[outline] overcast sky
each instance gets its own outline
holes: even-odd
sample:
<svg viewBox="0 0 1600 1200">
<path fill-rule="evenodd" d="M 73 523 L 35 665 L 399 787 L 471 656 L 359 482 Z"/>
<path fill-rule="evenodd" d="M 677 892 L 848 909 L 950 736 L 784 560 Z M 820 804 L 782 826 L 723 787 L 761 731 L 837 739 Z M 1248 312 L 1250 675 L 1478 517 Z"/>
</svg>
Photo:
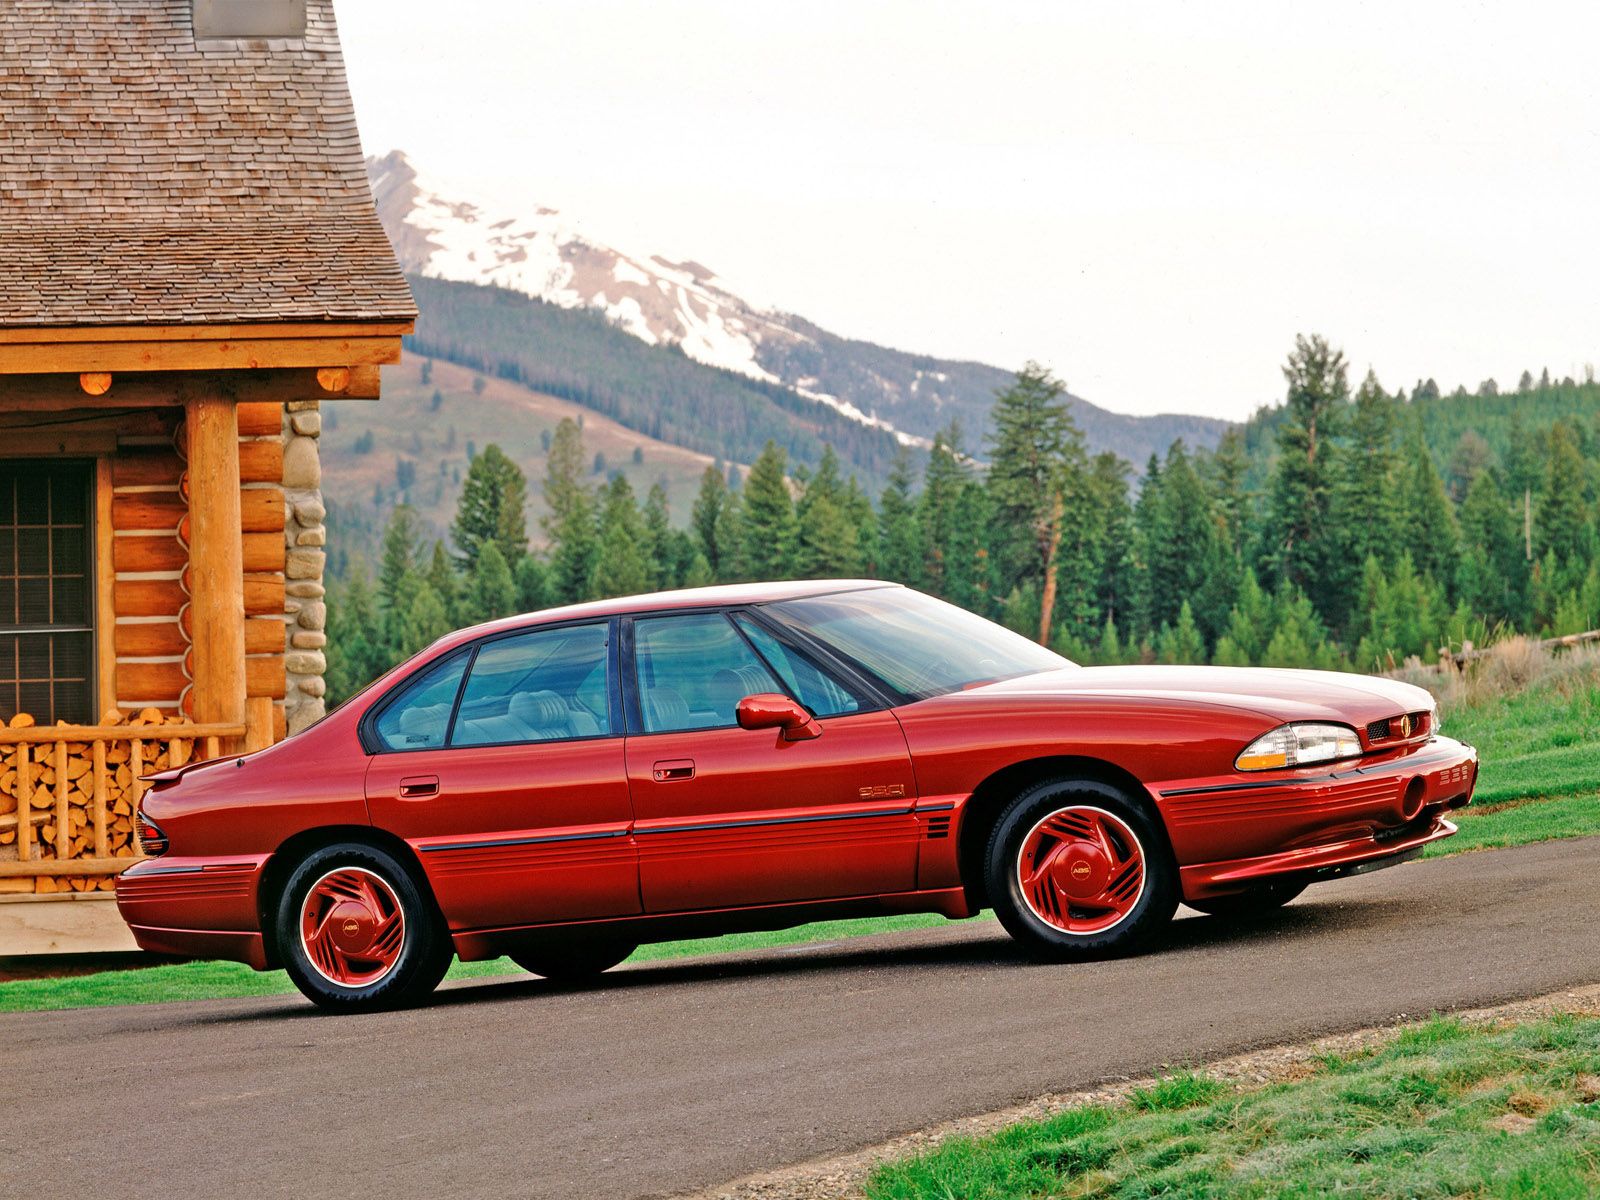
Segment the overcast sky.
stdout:
<svg viewBox="0 0 1600 1200">
<path fill-rule="evenodd" d="M 802 314 L 837 332 L 907 349 L 1014 366 L 1031 357 L 1049 364 L 1083 397 L 1122 412 L 1187 411 L 1238 417 L 1282 395 L 1279 367 L 1297 331 L 1321 331 L 1392 389 L 1431 374 L 1446 388 L 1492 376 L 1510 386 L 1524 367 L 1576 375 L 1600 356 L 1600 9 L 1596 5 L 1039 3 L 596 0 L 336 0 L 366 150 L 405 149 L 424 173 L 494 204 L 558 207 L 599 241 L 703 261 L 750 298 Z"/>
</svg>

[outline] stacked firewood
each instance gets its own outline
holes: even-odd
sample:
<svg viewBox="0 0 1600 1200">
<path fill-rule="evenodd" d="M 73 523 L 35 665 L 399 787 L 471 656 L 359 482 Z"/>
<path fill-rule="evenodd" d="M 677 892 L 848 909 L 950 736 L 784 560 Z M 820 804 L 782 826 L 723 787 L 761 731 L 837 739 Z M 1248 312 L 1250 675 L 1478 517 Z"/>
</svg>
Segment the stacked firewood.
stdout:
<svg viewBox="0 0 1600 1200">
<path fill-rule="evenodd" d="M 32 857 L 46 871 L 50 860 L 59 860 L 58 781 L 61 766 L 66 773 L 66 858 L 131 857 L 139 853 L 134 831 L 134 811 L 141 793 L 133 763 L 133 741 L 142 742 L 137 776 L 185 765 L 195 754 L 192 739 L 164 739 L 162 728 L 186 723 L 183 716 L 148 707 L 132 716 L 114 709 L 101 716 L 100 727 L 116 727 L 93 741 L 66 741 L 64 757 L 52 741 L 0 744 L 0 860 L 16 861 L 22 793 L 28 791 L 26 818 L 33 826 Z M 111 875 L 43 875 L 0 877 L 0 891 L 45 893 L 113 889 Z M 95 826 L 95 740 L 104 742 L 105 779 L 103 852 Z M 34 726 L 33 717 L 20 713 L 8 723 L 14 729 Z M 26 771 L 32 786 L 24 787 L 22 772 Z"/>
</svg>

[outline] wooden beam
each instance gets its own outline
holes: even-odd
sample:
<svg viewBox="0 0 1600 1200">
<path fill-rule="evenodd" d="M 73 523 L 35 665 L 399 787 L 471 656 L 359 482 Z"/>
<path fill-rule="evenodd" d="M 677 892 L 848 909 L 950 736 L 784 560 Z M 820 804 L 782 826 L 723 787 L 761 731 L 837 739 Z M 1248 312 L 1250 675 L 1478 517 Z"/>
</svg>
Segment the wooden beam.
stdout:
<svg viewBox="0 0 1600 1200">
<path fill-rule="evenodd" d="M 205 341 L 136 341 L 0 343 L 0 374 L 45 373 L 189 371 L 370 365 L 399 362 L 401 351 L 400 337 L 340 337 L 271 338 Z"/>
<path fill-rule="evenodd" d="M 8 373 L 0 366 L 0 412 L 52 412 L 72 409 L 77 417 L 84 411 L 181 406 L 189 388 L 205 393 L 224 392 L 240 403 L 274 403 L 336 399 L 376 399 L 378 395 L 378 366 L 351 365 L 348 389 L 332 395 L 320 387 L 315 366 L 221 371 L 210 379 L 196 372 L 172 370 L 132 372 L 118 376 L 110 393 L 92 399 L 83 393 L 73 373 Z"/>
<path fill-rule="evenodd" d="M 246 683 L 238 421 L 234 404 L 222 396 L 190 398 L 186 404 L 190 514 L 192 620 L 194 659 L 194 714 L 198 723 L 244 723 Z"/>
</svg>

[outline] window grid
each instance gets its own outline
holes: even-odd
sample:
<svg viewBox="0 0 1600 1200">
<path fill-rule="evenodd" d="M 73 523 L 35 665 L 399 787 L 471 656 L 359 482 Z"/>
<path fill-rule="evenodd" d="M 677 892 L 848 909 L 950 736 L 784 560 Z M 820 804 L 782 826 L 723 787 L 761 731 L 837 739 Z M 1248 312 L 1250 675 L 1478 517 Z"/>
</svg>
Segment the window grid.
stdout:
<svg viewBox="0 0 1600 1200">
<path fill-rule="evenodd" d="M 0 462 L 0 717 L 6 720 L 23 711 L 42 723 L 90 723 L 93 631 L 90 615 L 92 567 L 89 516 L 89 466 L 81 463 L 22 461 Z"/>
</svg>

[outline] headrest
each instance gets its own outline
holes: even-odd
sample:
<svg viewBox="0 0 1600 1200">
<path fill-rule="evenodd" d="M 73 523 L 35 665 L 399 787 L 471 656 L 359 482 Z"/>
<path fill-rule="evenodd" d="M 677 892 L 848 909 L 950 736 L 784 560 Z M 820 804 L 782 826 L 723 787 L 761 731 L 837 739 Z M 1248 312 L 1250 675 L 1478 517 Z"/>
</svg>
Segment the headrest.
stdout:
<svg viewBox="0 0 1600 1200">
<path fill-rule="evenodd" d="M 545 729 L 566 724 L 570 712 L 567 704 L 556 692 L 541 691 L 517 693 L 512 698 L 508 707 L 509 715 L 526 725 L 538 729 Z"/>
</svg>

